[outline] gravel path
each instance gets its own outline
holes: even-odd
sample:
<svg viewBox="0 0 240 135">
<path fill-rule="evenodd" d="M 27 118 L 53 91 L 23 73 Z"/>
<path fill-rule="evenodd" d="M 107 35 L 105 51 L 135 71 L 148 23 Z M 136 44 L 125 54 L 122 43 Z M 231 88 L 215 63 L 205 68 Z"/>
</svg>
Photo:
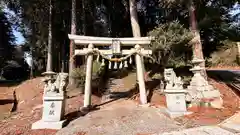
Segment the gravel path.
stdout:
<svg viewBox="0 0 240 135">
<path fill-rule="evenodd" d="M 137 106 L 133 101 L 125 100 L 119 100 L 105 107 L 98 111 L 89 113 L 88 115 L 79 118 L 71 122 L 69 125 L 58 132 L 57 135 L 74 135 L 80 132 L 86 132 L 87 135 L 127 135 L 146 134 L 150 134 L 167 132 L 177 130 L 181 128 L 177 124 L 177 123 L 160 113 L 159 109 L 149 107 L 145 107 Z"/>
</svg>

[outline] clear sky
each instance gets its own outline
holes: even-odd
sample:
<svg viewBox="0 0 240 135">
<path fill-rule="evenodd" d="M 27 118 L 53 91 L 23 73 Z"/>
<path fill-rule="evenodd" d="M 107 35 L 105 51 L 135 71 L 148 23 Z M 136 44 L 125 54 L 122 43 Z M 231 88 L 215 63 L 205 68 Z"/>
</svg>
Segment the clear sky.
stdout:
<svg viewBox="0 0 240 135">
<path fill-rule="evenodd" d="M 13 32 L 16 38 L 16 43 L 17 45 L 21 44 L 25 42 L 25 40 L 21 33 L 16 31 L 15 29 Z"/>
<path fill-rule="evenodd" d="M 17 45 L 23 44 L 25 41 L 24 37 L 23 37 L 22 33 L 21 33 L 18 31 L 14 29 L 14 27 L 12 27 L 13 29 L 13 33 L 16 39 L 15 42 Z M 25 52 L 24 55 L 25 59 L 29 66 L 31 66 L 32 57 L 31 56 L 29 53 Z M 15 13 L 9 10 L 9 9 L 5 7 L 3 8 L 4 12 L 8 13 L 7 18 L 8 17 L 10 17 L 8 15 L 15 16 L 16 17 Z"/>
<path fill-rule="evenodd" d="M 235 15 L 239 13 L 240 13 L 240 4 L 238 3 L 236 3 L 233 7 L 232 11 L 230 11 L 231 16 L 232 15 Z"/>
</svg>

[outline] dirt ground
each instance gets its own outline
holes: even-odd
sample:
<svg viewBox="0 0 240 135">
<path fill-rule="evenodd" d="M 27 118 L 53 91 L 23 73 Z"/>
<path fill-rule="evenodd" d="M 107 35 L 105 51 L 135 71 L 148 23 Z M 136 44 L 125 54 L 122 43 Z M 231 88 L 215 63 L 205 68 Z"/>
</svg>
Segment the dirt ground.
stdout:
<svg viewBox="0 0 240 135">
<path fill-rule="evenodd" d="M 223 99 L 223 108 L 221 109 L 217 109 L 206 107 L 196 107 L 188 108 L 188 110 L 194 112 L 193 114 L 187 116 L 176 118 L 177 121 L 187 125 L 187 126 L 192 127 L 192 123 L 194 125 L 203 125 L 201 126 L 210 125 L 215 125 L 220 123 L 226 119 L 230 117 L 239 111 L 240 111 L 240 99 L 226 84 L 214 81 L 215 80 L 210 80 L 210 82 L 213 86 L 219 90 L 222 96 L 221 96 Z"/>
<path fill-rule="evenodd" d="M 231 66 L 220 66 L 216 67 L 207 67 L 207 69 L 218 69 L 225 70 L 223 69 L 230 70 L 240 70 L 240 66 L 233 66 L 235 67 Z"/>
<path fill-rule="evenodd" d="M 54 130 L 31 130 L 31 124 L 41 119 L 42 107 L 42 103 L 43 87 L 42 78 L 40 77 L 41 78 L 36 78 L 32 80 L 29 80 L 20 84 L 16 86 L 8 86 L 0 87 L 0 91 L 2 96 L 6 93 L 5 90 L 6 91 L 11 94 L 15 90 L 16 92 L 18 103 L 17 111 L 12 113 L 9 112 L 10 109 L 13 103 L 1 105 L 0 106 L 4 106 L 5 110 L 1 110 L 0 114 L 1 118 L 0 125 L 0 134 L 3 135 L 53 135 L 58 131 Z M 73 90 L 68 94 L 72 96 L 66 101 L 65 115 L 68 119 L 72 119 L 74 117 L 78 117 L 75 115 L 80 115 L 76 113 L 83 104 L 83 95 L 79 94 L 79 90 Z M 92 100 L 94 104 L 98 104 L 100 102 L 100 98 L 96 96 L 92 96 Z M 13 96 L 10 96 L 11 100 Z M 3 91 L 5 92 L 4 94 Z"/>
<path fill-rule="evenodd" d="M 41 118 L 42 106 L 43 83 L 41 81 L 42 77 L 26 81 L 16 85 L 6 85 L 0 86 L 0 95 L 1 101 L 0 108 L 0 134 L 3 135 L 53 135 L 58 131 L 54 130 L 31 130 L 31 124 L 40 119 Z M 215 87 L 219 89 L 224 101 L 224 109 L 200 108 L 191 108 L 191 111 L 195 112 L 191 115 L 178 118 L 174 120 L 186 125 L 186 127 L 190 127 L 202 125 L 212 125 L 217 124 L 233 115 L 235 113 L 240 110 L 239 107 L 240 104 L 239 97 L 236 96 L 228 86 L 223 83 L 210 80 L 210 81 Z M 71 120 L 82 115 L 78 113 L 79 109 L 83 104 L 83 95 L 79 94 L 79 90 L 71 90 L 70 97 L 67 101 L 65 117 Z M 155 90 L 153 91 L 149 99 L 151 106 L 160 107 L 166 106 L 165 99 L 164 95 L 159 94 L 159 90 Z M 9 113 L 13 106 L 13 94 L 14 90 L 16 92 L 17 102 L 18 100 L 17 112 Z M 135 83 L 135 76 L 125 79 L 125 83 L 128 82 L 127 87 L 132 87 L 132 84 Z M 93 102 L 96 105 L 101 103 L 101 97 L 96 96 L 92 96 Z M 132 99 L 138 102 L 138 96 L 134 95 Z M 75 134 L 83 135 L 87 133 L 81 132 Z"/>
</svg>

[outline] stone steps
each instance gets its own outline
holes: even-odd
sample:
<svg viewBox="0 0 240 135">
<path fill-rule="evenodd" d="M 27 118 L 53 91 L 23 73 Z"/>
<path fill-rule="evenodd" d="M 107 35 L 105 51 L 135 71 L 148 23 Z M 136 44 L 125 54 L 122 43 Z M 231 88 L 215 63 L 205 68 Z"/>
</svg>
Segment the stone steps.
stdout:
<svg viewBox="0 0 240 135">
<path fill-rule="evenodd" d="M 119 98 L 124 97 L 120 94 L 118 95 L 116 94 L 112 94 L 115 93 L 121 93 L 124 89 L 124 84 L 122 79 L 109 78 L 109 80 L 106 92 L 102 97 L 102 101 L 100 102 L 104 103 L 112 100 L 116 98 Z"/>
</svg>

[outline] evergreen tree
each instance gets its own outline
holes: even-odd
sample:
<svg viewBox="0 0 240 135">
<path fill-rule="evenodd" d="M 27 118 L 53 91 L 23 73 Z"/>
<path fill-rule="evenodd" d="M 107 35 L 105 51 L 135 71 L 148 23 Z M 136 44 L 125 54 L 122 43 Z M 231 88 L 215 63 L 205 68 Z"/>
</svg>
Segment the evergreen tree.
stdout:
<svg viewBox="0 0 240 135">
<path fill-rule="evenodd" d="M 8 20 L 6 14 L 0 6 L 0 68 L 2 68 L 4 63 L 8 60 L 10 60 L 12 57 L 12 46 L 14 43 L 14 36 L 12 31 L 11 24 Z"/>
</svg>

